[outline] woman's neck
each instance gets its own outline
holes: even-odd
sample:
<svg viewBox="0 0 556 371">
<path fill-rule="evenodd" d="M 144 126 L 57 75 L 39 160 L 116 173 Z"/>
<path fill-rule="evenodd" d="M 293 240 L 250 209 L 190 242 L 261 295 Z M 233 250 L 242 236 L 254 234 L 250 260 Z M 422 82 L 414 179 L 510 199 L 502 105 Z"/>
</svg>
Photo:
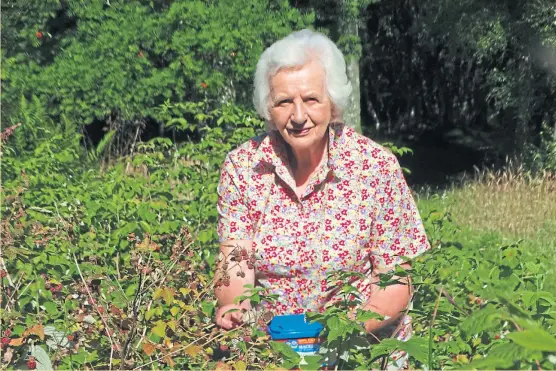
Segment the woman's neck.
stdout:
<svg viewBox="0 0 556 371">
<path fill-rule="evenodd" d="M 322 163 L 327 160 L 328 154 L 328 136 L 326 135 L 318 146 L 306 150 L 298 151 L 294 151 L 289 145 L 290 159 L 291 167 L 295 181 L 298 186 L 305 184 L 313 173 L 317 170 Z"/>
</svg>

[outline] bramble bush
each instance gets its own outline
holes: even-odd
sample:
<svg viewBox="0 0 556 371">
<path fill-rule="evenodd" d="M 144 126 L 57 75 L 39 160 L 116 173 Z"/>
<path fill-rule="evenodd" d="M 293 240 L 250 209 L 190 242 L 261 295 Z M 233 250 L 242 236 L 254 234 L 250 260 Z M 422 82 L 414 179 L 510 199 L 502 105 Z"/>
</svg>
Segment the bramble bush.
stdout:
<svg viewBox="0 0 556 371">
<path fill-rule="evenodd" d="M 269 317 L 255 318 L 256 326 L 246 325 L 227 333 L 214 326 L 213 266 L 217 257 L 216 213 L 216 186 L 223 157 L 229 150 L 263 130 L 263 123 L 250 113 L 230 104 L 212 110 L 203 102 L 160 105 L 158 111 L 168 125 L 180 130 L 201 130 L 202 141 L 177 144 L 163 137 L 137 144 L 133 152 L 102 169 L 91 167 L 75 133 L 54 130 L 40 134 L 31 149 L 15 148 L 17 131 L 25 126 L 13 128 L 2 134 L 2 183 L 1 326 L 2 368 L 135 369 L 143 368 L 262 369 L 294 366 L 301 361 L 291 349 L 270 340 L 260 327 Z M 543 256 L 524 261 L 519 244 L 494 248 L 490 246 L 462 246 L 455 239 L 458 235 L 449 215 L 434 210 L 422 215 L 434 250 L 416 259 L 411 272 L 416 292 L 413 308 L 408 311 L 414 320 L 415 336 L 406 344 L 387 338 L 376 344 L 361 336 L 361 326 L 346 314 L 354 302 L 347 300 L 312 318 L 323 322 L 328 349 L 342 356 L 338 368 L 361 369 L 380 367 L 396 349 L 408 350 L 412 367 L 431 369 L 487 368 L 526 369 L 534 368 L 555 369 L 555 294 L 544 290 L 546 268 Z M 254 302 L 266 299 L 265 293 L 253 287 L 248 294 Z M 342 289 L 350 296 L 355 290 L 347 284 L 349 272 L 339 272 L 346 283 Z M 392 275 L 382 275 L 381 285 L 393 283 Z M 321 362 L 317 359 L 300 368 L 313 368 Z M 359 312 L 358 321 L 375 314 Z M 358 347 L 351 346 L 352 338 L 359 337 Z"/>
</svg>

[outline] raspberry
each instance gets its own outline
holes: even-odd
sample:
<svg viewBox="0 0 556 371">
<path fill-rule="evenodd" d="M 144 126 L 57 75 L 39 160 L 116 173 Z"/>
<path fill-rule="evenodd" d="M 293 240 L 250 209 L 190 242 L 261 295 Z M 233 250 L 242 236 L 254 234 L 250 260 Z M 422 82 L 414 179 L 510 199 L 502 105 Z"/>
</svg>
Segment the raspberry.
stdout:
<svg viewBox="0 0 556 371">
<path fill-rule="evenodd" d="M 220 345 L 220 350 L 224 352 L 228 350 L 229 348 L 227 345 L 223 344 Z"/>
<path fill-rule="evenodd" d="M 35 35 L 36 35 L 36 37 L 40 39 L 41 38 L 43 37 L 43 33 L 39 31 L 37 31 Z"/>
<path fill-rule="evenodd" d="M 7 276 L 7 271 L 5 270 L 0 270 L 0 278 L 3 278 Z"/>
<path fill-rule="evenodd" d="M 10 343 L 11 339 L 7 337 L 2 337 L 1 339 L 1 343 L 2 347 L 5 347 Z"/>
<path fill-rule="evenodd" d="M 36 368 L 37 364 L 34 358 L 35 357 L 30 357 L 27 361 L 27 366 L 30 370 L 34 370 Z"/>
<path fill-rule="evenodd" d="M 9 329 L 8 329 L 4 331 L 4 335 L 5 337 L 9 337 L 12 333 L 13 332 Z"/>
</svg>

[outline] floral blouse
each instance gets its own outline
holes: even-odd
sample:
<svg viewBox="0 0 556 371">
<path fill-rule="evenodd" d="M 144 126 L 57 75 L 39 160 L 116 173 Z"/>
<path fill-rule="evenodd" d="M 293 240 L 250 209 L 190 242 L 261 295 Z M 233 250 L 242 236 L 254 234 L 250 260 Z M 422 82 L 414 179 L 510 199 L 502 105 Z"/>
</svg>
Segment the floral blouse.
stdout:
<svg viewBox="0 0 556 371">
<path fill-rule="evenodd" d="M 332 297 L 326 279 L 328 274 L 337 270 L 355 271 L 370 276 L 371 268 L 390 268 L 422 253 L 430 248 L 419 214 L 396 157 L 383 147 L 340 123 L 334 123 L 329 126 L 328 161 L 312 176 L 301 198 L 294 193 L 296 184 L 289 166 L 285 141 L 277 131 L 254 138 L 229 153 L 223 165 L 218 189 L 219 237 L 221 242 L 228 240 L 252 240 L 257 283 L 273 294 L 278 294 L 279 300 L 269 308 L 276 315 L 322 310 Z M 398 338 L 409 336 L 409 319 L 404 317 Z M 371 291 L 369 281 L 356 283 L 363 296 Z"/>
</svg>

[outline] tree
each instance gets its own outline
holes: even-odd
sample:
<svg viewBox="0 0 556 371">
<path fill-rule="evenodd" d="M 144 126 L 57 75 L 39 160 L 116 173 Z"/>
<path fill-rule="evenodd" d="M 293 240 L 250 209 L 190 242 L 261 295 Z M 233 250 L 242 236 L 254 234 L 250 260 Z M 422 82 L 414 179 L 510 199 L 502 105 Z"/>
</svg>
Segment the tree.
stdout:
<svg viewBox="0 0 556 371">
<path fill-rule="evenodd" d="M 47 115 L 56 122 L 63 116 L 79 129 L 94 122 L 101 122 L 106 129 L 116 131 L 113 148 L 119 153 L 126 153 L 135 139 L 149 125 L 162 125 L 163 121 L 159 118 L 159 107 L 165 102 L 206 102 L 209 109 L 218 106 L 224 100 L 250 107 L 252 78 L 257 59 L 267 45 L 297 29 L 306 27 L 314 23 L 312 13 L 302 14 L 283 0 L 250 0 L 239 3 L 232 0 L 182 0 L 168 1 L 80 0 L 56 1 L 28 3 L 10 2 L 3 4 L 3 28 L 9 31 L 2 56 L 4 68 L 2 78 L 4 116 L 10 117 L 17 111 L 21 96 L 31 99 L 34 94 L 45 104 Z"/>
</svg>

